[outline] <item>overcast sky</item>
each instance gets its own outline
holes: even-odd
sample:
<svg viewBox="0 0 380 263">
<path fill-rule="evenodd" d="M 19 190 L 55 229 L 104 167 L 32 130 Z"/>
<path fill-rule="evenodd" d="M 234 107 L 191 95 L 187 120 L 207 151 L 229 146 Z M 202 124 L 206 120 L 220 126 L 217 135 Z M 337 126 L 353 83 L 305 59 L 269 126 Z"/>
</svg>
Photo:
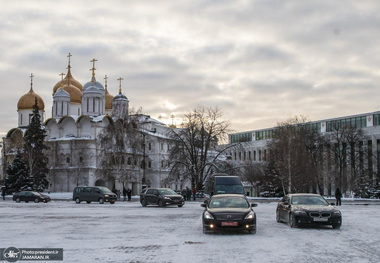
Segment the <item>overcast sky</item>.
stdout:
<svg viewBox="0 0 380 263">
<path fill-rule="evenodd" d="M 170 115 L 175 115 L 174 123 L 179 124 L 183 115 L 199 105 L 210 107 L 218 107 L 223 111 L 225 119 L 232 122 L 231 128 L 237 132 L 272 127 L 294 115 L 306 115 L 310 121 L 376 111 L 380 110 L 379 99 L 380 67 L 380 1 L 326 1 L 244 0 L 132 1 L 60 1 L 0 0 L 1 7 L 0 26 L 0 81 L 1 89 L 0 134 L 2 138 L 12 128 L 17 127 L 17 102 L 30 88 L 30 73 L 34 74 L 34 91 L 42 97 L 45 103 L 46 118 L 51 117 L 52 94 L 53 87 L 60 79 L 59 73 L 67 71 L 68 53 L 72 53 L 71 62 L 73 77 L 83 84 L 91 80 L 91 59 L 96 58 L 96 79 L 104 84 L 104 75 L 108 75 L 108 89 L 113 96 L 118 93 L 118 77 L 124 78 L 123 91 L 134 108 L 142 107 L 143 112 L 154 118 L 163 117 L 162 121 L 171 123 Z"/>
</svg>

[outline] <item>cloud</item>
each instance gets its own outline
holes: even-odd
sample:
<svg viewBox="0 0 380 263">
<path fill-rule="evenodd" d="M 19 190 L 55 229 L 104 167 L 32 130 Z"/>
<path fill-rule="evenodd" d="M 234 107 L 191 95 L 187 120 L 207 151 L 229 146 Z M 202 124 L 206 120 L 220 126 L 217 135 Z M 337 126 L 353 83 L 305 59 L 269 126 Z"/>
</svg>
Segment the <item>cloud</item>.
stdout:
<svg viewBox="0 0 380 263">
<path fill-rule="evenodd" d="M 380 4 L 374 1 L 328 1 L 234 0 L 214 1 L 210 0 L 178 1 L 116 1 L 108 2 L 84 0 L 74 1 L 33 1 L 22 0 L 3 2 L 0 20 L 0 33 L 2 37 L 0 69 L 1 90 L 6 93 L 0 99 L 3 111 L 0 115 L 2 125 L 0 132 L 3 136 L 11 128 L 17 126 L 17 100 L 30 89 L 29 75 L 33 72 L 35 79 L 34 89 L 45 101 L 46 117 L 51 116 L 52 89 L 60 79 L 58 74 L 67 70 L 67 53 L 72 53 L 71 62 L 73 76 L 83 84 L 91 79 L 91 59 L 96 57 L 96 79 L 103 83 L 104 74 L 108 76 L 108 89 L 111 94 L 117 95 L 119 87 L 118 77 L 124 78 L 123 91 L 134 108 L 142 107 L 144 112 L 156 118 L 160 115 L 165 116 L 170 124 L 172 113 L 178 118 L 199 105 L 220 107 L 231 122 L 233 130 L 240 131 L 258 129 L 273 126 L 293 115 L 306 115 L 315 120 L 378 110 L 378 100 L 375 94 L 379 82 L 380 20 Z"/>
</svg>

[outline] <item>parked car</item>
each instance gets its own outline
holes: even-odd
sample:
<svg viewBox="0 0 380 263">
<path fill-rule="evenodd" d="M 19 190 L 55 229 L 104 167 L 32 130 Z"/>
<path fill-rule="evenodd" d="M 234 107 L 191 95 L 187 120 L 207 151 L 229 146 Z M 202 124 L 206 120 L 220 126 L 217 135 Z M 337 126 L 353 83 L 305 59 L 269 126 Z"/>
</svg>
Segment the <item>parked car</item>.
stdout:
<svg viewBox="0 0 380 263">
<path fill-rule="evenodd" d="M 246 231 L 249 233 L 256 233 L 256 215 L 252 207 L 256 207 L 258 204 L 251 204 L 244 195 L 234 194 L 219 194 L 211 197 L 207 203 L 200 204 L 205 208 L 202 216 L 203 230 L 204 233 L 208 233 L 212 231 L 225 230 L 235 230 L 233 231 L 241 230 Z"/>
<path fill-rule="evenodd" d="M 333 228 L 338 229 L 341 227 L 342 221 L 342 216 L 341 212 L 334 207 L 335 203 L 328 203 L 321 195 L 315 194 L 289 194 L 284 196 L 277 206 L 276 213 L 276 222 L 284 222 L 288 223 L 292 227 L 304 226 L 313 225 L 331 225 Z"/>
<path fill-rule="evenodd" d="M 184 197 L 171 189 L 167 188 L 147 188 L 149 189 L 144 189 L 144 190 L 140 195 L 140 202 L 143 207 L 147 206 L 148 205 L 157 205 L 161 207 L 164 207 L 170 205 L 178 205 L 178 207 L 182 207 L 185 203 Z"/>
<path fill-rule="evenodd" d="M 18 203 L 22 201 L 25 201 L 26 203 L 30 201 L 34 201 L 36 203 L 42 202 L 46 203 L 52 200 L 51 199 L 48 195 L 46 195 L 42 194 L 36 191 L 22 191 L 15 193 L 13 196 L 13 201 L 15 201 Z"/>
<path fill-rule="evenodd" d="M 86 201 L 88 204 L 92 202 L 99 202 L 101 205 L 105 202 L 109 202 L 113 205 L 117 199 L 117 195 L 112 192 L 112 191 L 105 187 L 97 186 L 93 187 L 85 186 L 81 186 L 79 187 L 75 187 L 75 188 L 73 192 L 73 200 L 78 204 L 82 202 L 82 201 Z"/>
</svg>

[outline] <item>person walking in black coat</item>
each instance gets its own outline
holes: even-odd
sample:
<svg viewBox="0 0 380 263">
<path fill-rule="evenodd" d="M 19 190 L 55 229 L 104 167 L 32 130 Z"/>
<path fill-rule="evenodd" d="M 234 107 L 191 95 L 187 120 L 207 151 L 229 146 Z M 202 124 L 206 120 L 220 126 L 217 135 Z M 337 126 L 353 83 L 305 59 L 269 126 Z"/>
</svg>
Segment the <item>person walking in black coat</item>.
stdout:
<svg viewBox="0 0 380 263">
<path fill-rule="evenodd" d="M 123 188 L 123 201 L 126 201 L 127 191 L 127 190 L 124 186 Z"/>
<path fill-rule="evenodd" d="M 131 201 L 132 190 L 129 188 L 127 190 L 128 201 Z"/>
<path fill-rule="evenodd" d="M 337 206 L 341 206 L 341 202 L 342 194 L 339 188 L 337 188 L 335 192 L 335 197 L 337 202 Z"/>
<path fill-rule="evenodd" d="M 2 194 L 1 192 L 3 199 L 4 200 L 5 200 L 6 190 L 5 186 L 2 186 L 2 190 L 1 188 L 2 192 L 1 190 Z"/>
</svg>

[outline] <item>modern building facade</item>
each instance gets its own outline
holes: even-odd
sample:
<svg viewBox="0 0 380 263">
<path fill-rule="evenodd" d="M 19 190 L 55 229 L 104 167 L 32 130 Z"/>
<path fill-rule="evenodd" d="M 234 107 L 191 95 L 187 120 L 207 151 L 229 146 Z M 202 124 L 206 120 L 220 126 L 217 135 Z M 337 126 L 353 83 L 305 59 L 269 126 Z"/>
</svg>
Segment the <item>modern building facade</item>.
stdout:
<svg viewBox="0 0 380 263">
<path fill-rule="evenodd" d="M 364 133 L 364 140 L 360 142 L 361 149 L 367 153 L 367 159 L 365 165 L 371 172 L 374 180 L 376 180 L 376 176 L 380 171 L 380 111 L 373 112 L 354 115 L 315 121 L 308 123 L 310 127 L 322 135 L 327 135 L 333 131 L 334 127 L 339 126 L 343 127 L 347 125 L 362 129 Z M 254 130 L 229 134 L 229 144 L 240 143 L 240 147 L 230 148 L 232 149 L 227 154 L 232 163 L 238 166 L 248 162 L 258 163 L 266 161 L 269 155 L 268 148 L 268 143 L 273 137 L 276 127 L 266 129 Z M 325 188 L 325 192 L 334 192 L 334 184 L 330 190 Z"/>
</svg>

